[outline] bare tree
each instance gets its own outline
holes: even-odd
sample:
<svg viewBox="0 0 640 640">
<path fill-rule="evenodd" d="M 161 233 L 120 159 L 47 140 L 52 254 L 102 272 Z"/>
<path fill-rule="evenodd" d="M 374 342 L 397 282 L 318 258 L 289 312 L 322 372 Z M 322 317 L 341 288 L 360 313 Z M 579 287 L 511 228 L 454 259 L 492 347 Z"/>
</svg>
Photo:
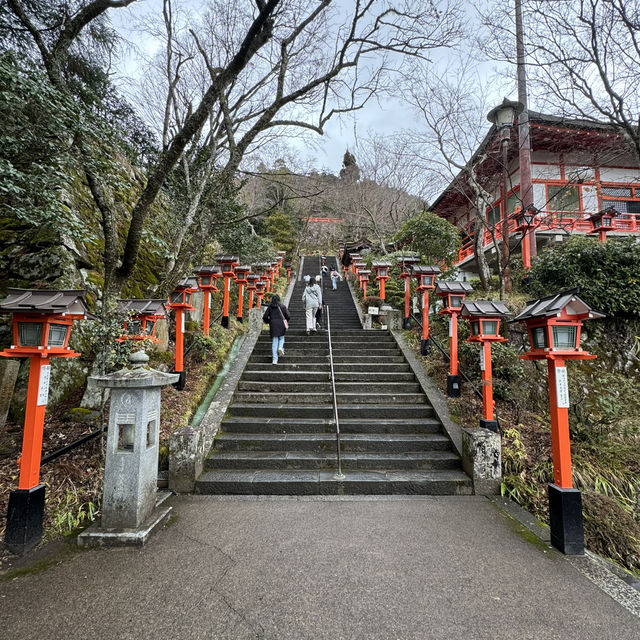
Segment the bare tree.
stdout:
<svg viewBox="0 0 640 640">
<path fill-rule="evenodd" d="M 640 4 L 626 0 L 565 0 L 561 2 L 548 2 L 544 0 L 528 0 L 523 4 L 524 16 L 524 45 L 527 52 L 528 75 L 533 96 L 540 109 L 559 116 L 566 116 L 599 123 L 609 122 L 623 137 L 640 161 L 640 13 Z M 500 59 L 514 63 L 515 29 L 512 0 L 493 0 L 490 11 L 484 12 L 484 20 L 489 29 L 485 50 Z"/>
<path fill-rule="evenodd" d="M 214 220 L 211 211 L 221 211 L 221 207 L 212 205 L 211 183 L 228 195 L 242 159 L 283 135 L 322 134 L 326 123 L 333 117 L 358 110 L 375 95 L 384 91 L 391 75 L 396 72 L 406 57 L 424 57 L 431 48 L 453 44 L 460 33 L 456 2 L 429 3 L 374 1 L 356 1 L 348 5 L 337 6 L 329 0 L 324 0 L 311 7 L 299 0 L 290 0 L 281 4 L 282 20 L 275 25 L 273 38 L 243 75 L 231 82 L 211 111 L 208 122 L 191 141 L 192 152 L 185 153 L 181 159 L 184 203 L 179 209 L 166 278 L 170 283 L 189 260 L 197 240 L 220 224 L 233 223 L 235 217 Z M 226 64 L 231 46 L 247 18 L 245 5 L 217 0 L 199 25 L 190 19 L 179 26 L 169 0 L 165 0 L 164 27 L 165 54 L 154 61 L 155 71 L 162 74 L 167 98 L 158 97 L 156 121 L 162 128 L 163 139 L 192 109 L 192 97 Z"/>
<path fill-rule="evenodd" d="M 485 212 L 492 209 L 496 190 L 499 186 L 502 166 L 498 149 L 482 145 L 487 129 L 486 115 L 488 111 L 487 88 L 480 79 L 476 66 L 470 58 L 463 58 L 457 64 L 450 63 L 446 69 L 414 68 L 407 82 L 406 96 L 421 117 L 422 128 L 403 134 L 408 161 L 421 165 L 429 182 L 424 188 L 442 190 L 448 183 L 468 205 L 473 225 L 475 259 L 483 288 L 490 289 L 490 271 L 484 248 L 485 232 L 490 232 L 496 248 L 498 244 L 496 224 L 489 223 Z M 504 249 L 501 260 L 496 261 L 502 298 L 505 292 L 504 272 L 509 262 L 508 241 L 503 241 Z M 488 162 L 493 164 L 494 171 L 487 171 Z"/>
</svg>

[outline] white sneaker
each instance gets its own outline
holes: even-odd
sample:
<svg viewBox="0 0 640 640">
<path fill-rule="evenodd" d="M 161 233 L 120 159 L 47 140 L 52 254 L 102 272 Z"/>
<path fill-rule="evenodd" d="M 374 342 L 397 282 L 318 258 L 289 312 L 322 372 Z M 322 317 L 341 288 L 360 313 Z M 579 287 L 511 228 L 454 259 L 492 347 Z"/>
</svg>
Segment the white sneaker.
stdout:
<svg viewBox="0 0 640 640">
<path fill-rule="evenodd" d="M 278 348 L 277 352 L 280 357 L 284 356 L 284 352 L 283 348 Z"/>
<path fill-rule="evenodd" d="M 276 360 L 272 360 L 272 365 L 277 365 L 278 363 L 278 361 Z"/>
</svg>

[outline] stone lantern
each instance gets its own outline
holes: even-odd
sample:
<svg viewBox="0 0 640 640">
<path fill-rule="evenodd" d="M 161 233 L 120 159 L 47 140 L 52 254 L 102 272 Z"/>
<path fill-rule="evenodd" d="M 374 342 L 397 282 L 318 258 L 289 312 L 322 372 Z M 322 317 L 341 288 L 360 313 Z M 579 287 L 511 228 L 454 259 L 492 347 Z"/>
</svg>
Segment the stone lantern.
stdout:
<svg viewBox="0 0 640 640">
<path fill-rule="evenodd" d="M 215 256 L 215 260 L 220 264 L 224 280 L 223 299 L 223 308 L 221 321 L 221 325 L 227 329 L 229 326 L 229 303 L 231 280 L 235 277 L 234 268 L 239 265 L 239 257 L 231 255 L 220 255 Z"/>
<path fill-rule="evenodd" d="M 179 375 L 166 373 L 147 368 L 148 358 L 143 350 L 129 356 L 133 369 L 124 369 L 112 374 L 94 378 L 97 386 L 110 389 L 110 408 L 106 452 L 102 512 L 101 520 L 80 534 L 78 541 L 79 546 L 89 546 L 98 544 L 113 545 L 140 545 L 144 543 L 154 528 L 161 524 L 170 512 L 170 507 L 156 506 L 161 400 L 161 387 L 178 382 Z"/>
<path fill-rule="evenodd" d="M 117 312 L 130 315 L 129 319 L 124 321 L 124 334 L 116 341 L 134 340 L 136 341 L 147 340 L 156 343 L 160 342 L 156 336 L 156 327 L 157 321 L 166 317 L 165 300 L 153 299 L 118 299 L 116 308 Z"/>
<path fill-rule="evenodd" d="M 195 310 L 191 303 L 191 296 L 198 288 L 198 281 L 194 278 L 188 277 L 180 281 L 170 295 L 169 301 L 166 305 L 169 309 L 173 310 L 175 314 L 175 362 L 174 369 L 175 373 L 179 374 L 179 378 L 175 385 L 176 389 L 181 391 L 184 387 L 186 382 L 186 375 L 184 371 L 184 364 L 183 360 L 184 350 L 184 337 L 186 317 L 186 312 Z"/>
<path fill-rule="evenodd" d="M 499 426 L 494 414 L 495 404 L 493 398 L 492 381 L 491 343 L 506 341 L 499 333 L 500 321 L 508 317 L 510 313 L 504 303 L 498 301 L 481 300 L 477 301 L 468 301 L 463 304 L 461 317 L 470 321 L 471 334 L 467 341 L 480 343 L 480 365 L 482 382 L 483 416 L 479 426 L 499 433 Z"/>
<path fill-rule="evenodd" d="M 202 330 L 204 335 L 208 336 L 210 331 L 210 323 L 211 293 L 220 291 L 217 287 L 217 279 L 223 276 L 220 266 L 216 265 L 202 265 L 194 268 L 194 273 L 198 278 L 198 283 L 199 289 L 204 293 Z"/>
<path fill-rule="evenodd" d="M 247 276 L 251 271 L 251 267 L 248 265 L 238 265 L 235 269 L 236 278 L 235 281 L 238 286 L 238 297 L 237 318 L 238 322 L 243 322 L 243 300 L 244 288 L 248 283 Z"/>
<path fill-rule="evenodd" d="M 410 283 L 412 275 L 411 270 L 412 266 L 420 262 L 420 258 L 413 256 L 399 256 L 397 259 L 397 263 L 401 268 L 401 273 L 400 277 L 404 280 L 405 284 L 404 289 L 404 306 L 403 329 L 410 329 L 411 325 L 410 288 Z"/>
<path fill-rule="evenodd" d="M 511 322 L 524 322 L 529 336 L 530 351 L 520 357 L 526 360 L 547 360 L 554 482 L 548 486 L 551 539 L 553 545 L 565 554 L 583 554 L 584 543 L 581 496 L 579 490 L 573 488 L 568 414 L 569 400 L 566 360 L 587 360 L 596 358 L 580 348 L 582 322 L 587 319 L 603 318 L 603 314 L 594 311 L 578 296 L 577 289 L 564 292 L 528 302 L 526 308 Z"/>
<path fill-rule="evenodd" d="M 436 281 L 436 287 L 435 294 L 442 299 L 443 307 L 439 314 L 448 315 L 450 319 L 449 322 L 450 370 L 447 379 L 447 395 L 450 397 L 459 397 L 461 381 L 459 373 L 458 350 L 458 337 L 457 318 L 462 309 L 463 303 L 466 296 L 473 291 L 472 285 L 466 282 L 454 281 Z"/>
<path fill-rule="evenodd" d="M 45 412 L 48 399 L 51 370 L 50 359 L 56 357 L 75 357 L 80 356 L 68 346 L 73 322 L 87 317 L 88 311 L 84 298 L 85 290 L 30 290 L 9 288 L 7 297 L 0 304 L 0 313 L 12 313 L 13 344 L 0 353 L 2 357 L 17 358 L 29 358 L 29 376 L 21 457 L 17 460 L 20 470 L 17 490 L 11 491 L 9 498 L 5 544 L 13 553 L 23 554 L 37 544 L 42 538 L 42 522 L 45 500 L 45 485 L 39 483 L 39 476 Z"/>
<path fill-rule="evenodd" d="M 412 265 L 412 274 L 417 280 L 418 285 L 417 291 L 422 293 L 422 326 L 421 355 L 428 355 L 430 347 L 429 340 L 429 291 L 435 289 L 434 279 L 440 272 L 440 268 L 433 265 Z"/>
</svg>

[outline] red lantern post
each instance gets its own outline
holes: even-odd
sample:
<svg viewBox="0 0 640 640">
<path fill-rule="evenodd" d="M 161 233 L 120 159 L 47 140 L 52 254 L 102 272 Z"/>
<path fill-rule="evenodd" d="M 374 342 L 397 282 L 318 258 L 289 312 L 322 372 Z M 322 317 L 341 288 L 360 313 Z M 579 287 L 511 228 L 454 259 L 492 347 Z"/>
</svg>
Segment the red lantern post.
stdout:
<svg viewBox="0 0 640 640">
<path fill-rule="evenodd" d="M 598 238 L 599 242 L 605 242 L 607 231 L 610 231 L 613 227 L 613 221 L 618 213 L 616 209 L 612 207 L 610 207 L 601 211 L 591 215 L 588 219 L 592 224 L 593 229 L 588 233 L 598 233 Z"/>
<path fill-rule="evenodd" d="M 530 231 L 536 227 L 536 218 L 538 211 L 535 206 L 529 206 L 524 211 L 519 207 L 516 208 L 514 215 L 517 226 L 515 230 L 523 233 L 521 245 L 523 265 L 526 273 L 531 269 L 531 250 L 528 235 Z"/>
<path fill-rule="evenodd" d="M 283 267 L 284 258 L 286 255 L 286 251 L 279 251 L 277 252 L 278 256 L 278 271 L 275 277 L 279 277 L 279 269 Z"/>
<path fill-rule="evenodd" d="M 140 341 L 145 339 L 155 343 L 160 342 L 156 336 L 156 325 L 158 320 L 166 318 L 165 300 L 151 299 L 118 299 L 116 308 L 117 312 L 130 314 L 130 318 L 123 323 L 124 334 L 115 340 L 119 342 L 127 340 L 133 340 Z"/>
<path fill-rule="evenodd" d="M 492 380 L 491 343 L 496 342 L 507 341 L 499 333 L 501 319 L 506 318 L 509 314 L 508 310 L 502 301 L 481 301 L 465 302 L 462 308 L 461 317 L 470 321 L 471 334 L 467 341 L 480 343 L 481 348 L 480 355 L 480 365 L 482 381 L 483 411 L 483 416 L 480 422 L 480 426 L 499 433 L 499 426 L 494 413 L 495 404 L 493 399 Z"/>
<path fill-rule="evenodd" d="M 433 265 L 426 266 L 422 265 L 414 265 L 412 268 L 412 275 L 417 278 L 418 286 L 417 290 L 422 293 L 422 326 L 421 355 L 427 355 L 430 349 L 429 338 L 429 291 L 435 288 L 434 279 L 440 272 L 440 268 Z"/>
<path fill-rule="evenodd" d="M 257 300 L 256 305 L 259 309 L 262 305 L 263 296 L 264 296 L 267 285 L 269 281 L 266 277 L 261 276 L 259 280 L 256 283 L 256 292 Z"/>
<path fill-rule="evenodd" d="M 405 281 L 404 292 L 404 308 L 403 329 L 410 329 L 411 325 L 411 305 L 410 295 L 411 267 L 419 262 L 419 258 L 412 256 L 400 256 L 397 260 L 398 265 L 401 266 L 402 271 L 400 277 Z"/>
<path fill-rule="evenodd" d="M 358 275 L 360 286 L 363 291 L 363 297 L 366 298 L 367 296 L 367 285 L 369 281 L 369 277 L 372 271 L 362 268 L 358 270 Z"/>
<path fill-rule="evenodd" d="M 549 507 L 552 544 L 565 554 L 582 554 L 584 549 L 581 494 L 572 485 L 572 472 L 568 413 L 569 403 L 566 360 L 588 360 L 597 357 L 583 351 L 580 347 L 582 320 L 600 318 L 605 316 L 594 311 L 577 295 L 577 290 L 571 290 L 529 302 L 524 310 L 512 322 L 525 322 L 530 342 L 530 351 L 520 357 L 526 360 L 548 360 L 549 401 L 551 422 L 552 453 L 554 469 L 554 483 L 549 485 Z"/>
<path fill-rule="evenodd" d="M 211 293 L 220 291 L 217 287 L 217 279 L 223 276 L 220 266 L 216 265 L 201 265 L 194 268 L 194 273 L 198 278 L 199 289 L 203 291 L 203 317 L 202 326 L 203 334 L 209 336 L 210 325 Z"/>
<path fill-rule="evenodd" d="M 223 300 L 223 309 L 221 321 L 221 326 L 228 328 L 229 326 L 229 304 L 231 280 L 234 278 L 234 268 L 239 265 L 239 257 L 230 255 L 221 255 L 214 257 L 221 267 L 221 268 L 224 279 Z"/>
<path fill-rule="evenodd" d="M 166 306 L 175 312 L 175 355 L 174 372 L 180 375 L 179 380 L 173 385 L 177 390 L 181 390 L 185 387 L 186 377 L 183 360 L 184 348 L 185 312 L 195 310 L 191 303 L 191 296 L 198 288 L 198 284 L 195 278 L 188 277 L 180 281 L 174 290 L 170 295 L 169 301 Z"/>
<path fill-rule="evenodd" d="M 0 305 L 0 313 L 13 313 L 12 323 L 13 345 L 0 353 L 4 357 L 29 358 L 30 362 L 22 450 L 18 463 L 20 469 L 18 489 L 11 492 L 8 506 L 5 544 L 14 553 L 22 554 L 37 544 L 42 539 L 42 520 L 45 496 L 45 486 L 39 483 L 39 477 L 45 412 L 49 393 L 50 359 L 56 357 L 75 357 L 80 356 L 68 346 L 73 321 L 86 318 L 88 313 L 84 298 L 85 290 L 27 290 L 9 288 L 7 297 Z"/>
<path fill-rule="evenodd" d="M 289 263 L 285 265 L 287 276 L 287 286 L 290 282 L 291 274 L 292 270 L 292 266 L 291 263 Z"/>
<path fill-rule="evenodd" d="M 458 351 L 458 331 L 457 322 L 458 316 L 461 311 L 465 296 L 473 291 L 472 287 L 469 283 L 457 281 L 437 281 L 435 294 L 441 298 L 443 303 L 443 308 L 438 314 L 449 315 L 449 341 L 450 369 L 447 379 L 447 395 L 450 397 L 460 397 L 461 380 L 459 374 Z"/>
<path fill-rule="evenodd" d="M 392 264 L 388 262 L 373 262 L 372 267 L 376 274 L 375 279 L 378 283 L 379 287 L 379 297 L 383 300 L 385 300 L 385 283 L 389 276 L 389 270 Z"/>
<path fill-rule="evenodd" d="M 361 261 L 361 257 L 359 253 L 350 253 L 350 259 L 352 271 L 353 275 L 357 275 L 356 263 L 360 263 Z"/>
<path fill-rule="evenodd" d="M 249 296 L 248 307 L 251 311 L 254 305 L 254 294 L 257 290 L 257 283 L 260 279 L 260 275 L 253 273 L 247 275 L 247 289 Z"/>
<path fill-rule="evenodd" d="M 251 267 L 247 265 L 235 267 L 236 279 L 235 281 L 238 286 L 238 297 L 237 318 L 238 322 L 243 322 L 243 302 L 244 286 L 248 284 L 247 275 L 251 272 Z"/>
</svg>

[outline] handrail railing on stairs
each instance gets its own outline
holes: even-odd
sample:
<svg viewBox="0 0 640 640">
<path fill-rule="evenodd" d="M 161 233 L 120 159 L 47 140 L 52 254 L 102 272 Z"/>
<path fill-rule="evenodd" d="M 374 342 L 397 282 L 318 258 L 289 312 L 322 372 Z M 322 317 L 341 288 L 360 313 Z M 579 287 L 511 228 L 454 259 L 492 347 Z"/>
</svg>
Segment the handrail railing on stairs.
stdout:
<svg viewBox="0 0 640 640">
<path fill-rule="evenodd" d="M 332 394 L 335 426 L 336 430 L 336 444 L 337 466 L 337 473 L 332 477 L 337 480 L 343 480 L 345 477 L 342 472 L 341 465 L 340 438 L 340 431 L 335 381 L 335 377 L 332 348 L 330 313 L 328 304 L 325 308 L 329 349 L 330 375 L 332 390 Z"/>
</svg>

